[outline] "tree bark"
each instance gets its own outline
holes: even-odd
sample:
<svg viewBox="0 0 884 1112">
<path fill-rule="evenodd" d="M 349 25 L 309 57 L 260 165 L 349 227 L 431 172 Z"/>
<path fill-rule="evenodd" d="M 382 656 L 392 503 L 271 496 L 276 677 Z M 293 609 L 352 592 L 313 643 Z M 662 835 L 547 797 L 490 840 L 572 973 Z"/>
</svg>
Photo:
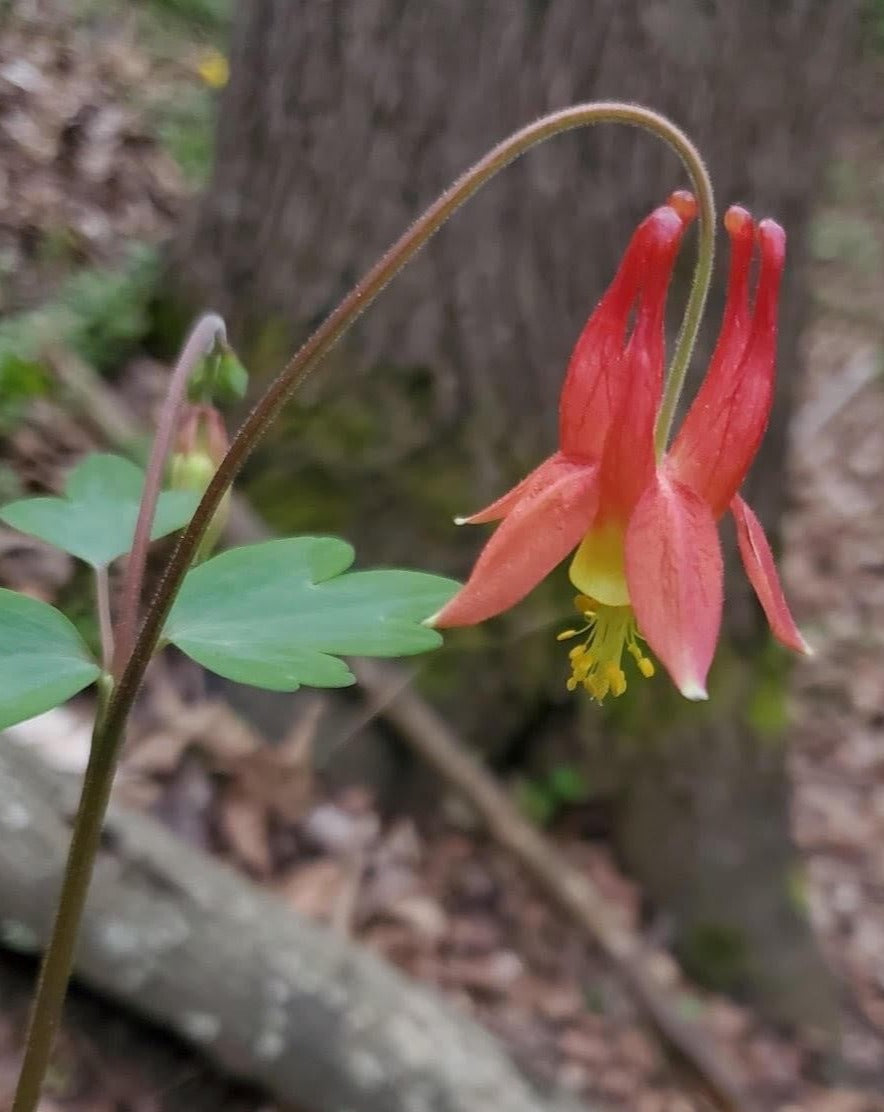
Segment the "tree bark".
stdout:
<svg viewBox="0 0 884 1112">
<path fill-rule="evenodd" d="M 483 1107 L 516 1112 L 579 1112 L 585 1106 L 536 1093 L 488 1033 L 366 951 L 335 934 L 310 926 L 284 905 L 226 867 L 181 843 L 152 819 L 113 807 L 85 915 L 75 974 L 86 985 L 182 1036 L 230 1075 L 259 1084 L 278 1099 L 312 1112 L 414 1112 L 474 1112 Z M 7 741 L 0 751 L 0 943 L 28 953 L 39 949 L 48 938 L 70 834 L 69 820 L 77 786 Z"/>
<path fill-rule="evenodd" d="M 418 3 L 405 0 L 242 0 L 233 33 L 231 80 L 222 100 L 214 176 L 173 256 L 180 290 L 223 311 L 253 367 L 272 367 L 443 187 L 503 134 L 544 111 L 575 101 L 609 97 L 650 103 L 683 125 L 706 156 L 722 207 L 737 201 L 783 222 L 790 234 L 789 265 L 783 293 L 778 392 L 770 429 L 746 492 L 774 537 L 785 492 L 786 431 L 805 305 L 805 245 L 812 206 L 852 56 L 856 0 L 765 0 L 749 5 L 677 0 L 540 0 Z M 419 562 L 463 576 L 477 549 L 476 536 L 447 528 L 449 515 L 483 504 L 551 450 L 558 394 L 570 345 L 611 275 L 632 226 L 684 179 L 673 155 L 647 135 L 610 127 L 560 137 L 509 168 L 443 230 L 351 335 L 257 461 L 251 492 L 276 529 L 341 529 L 366 559 Z M 617 774 L 615 838 L 629 865 L 673 922 L 674 940 L 701 977 L 752 994 L 777 1018 L 832 1026 L 832 993 L 795 900 L 781 731 L 748 713 L 769 686 L 782 699 L 783 672 L 758 666 L 766 636 L 742 574 L 728 576 L 728 613 L 732 637 L 713 713 L 648 710 L 600 721 L 596 708 L 579 720 Z M 563 617 L 560 583 L 472 640 L 469 666 L 441 653 L 432 687 L 461 730 L 498 754 L 552 729 L 563 664 L 534 631 Z M 742 959 L 722 969 L 696 959 L 720 946 Z M 690 268 L 687 249 L 672 301 L 680 309 Z M 785 951 L 801 974 L 783 980 Z M 819 988 L 811 1008 L 804 990 L 811 982 Z M 710 319 L 720 303 L 721 264 Z"/>
</svg>

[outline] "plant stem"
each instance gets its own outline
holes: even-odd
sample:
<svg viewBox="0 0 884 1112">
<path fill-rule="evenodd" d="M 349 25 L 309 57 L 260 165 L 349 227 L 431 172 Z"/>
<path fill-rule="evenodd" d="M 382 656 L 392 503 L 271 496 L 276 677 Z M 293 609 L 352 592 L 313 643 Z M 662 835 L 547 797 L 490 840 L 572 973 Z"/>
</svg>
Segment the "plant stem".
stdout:
<svg viewBox="0 0 884 1112">
<path fill-rule="evenodd" d="M 107 567 L 95 568 L 96 607 L 98 615 L 103 667 L 106 672 L 111 669 L 114 653 L 114 639 L 111 616 L 110 601 L 109 576 Z"/>
<path fill-rule="evenodd" d="M 83 909 L 91 878 L 112 783 L 119 738 L 102 732 L 102 726 L 112 686 L 110 676 L 104 675 L 99 682 L 99 701 L 89 761 L 85 775 L 62 885 L 62 894 L 52 931 L 51 942 L 42 965 L 31 1015 L 25 1052 L 13 1105 L 12 1112 L 33 1112 L 37 1107 L 67 988 Z"/>
<path fill-rule="evenodd" d="M 129 655 L 118 635 L 117 660 L 126 660 L 105 711 L 98 718 L 60 902 L 58 918 L 46 957 L 35 1003 L 24 1064 L 13 1112 L 34 1112 L 70 970 L 76 934 L 125 723 L 175 597 L 216 509 L 246 460 L 292 393 L 302 384 L 326 354 L 384 288 L 454 212 L 488 180 L 528 149 L 555 135 L 580 127 L 610 122 L 641 128 L 664 140 L 678 154 L 687 169 L 699 198 L 701 226 L 700 250 L 711 251 L 714 210 L 711 185 L 701 157 L 684 133 L 667 119 L 649 109 L 621 102 L 601 102 L 570 107 L 541 118 L 501 142 L 464 174 L 429 207 L 337 306 L 283 369 L 243 423 L 176 546 Z M 700 258 L 676 351 L 675 364 L 687 366 L 708 290 L 712 258 Z M 134 630 L 139 577 L 130 598 L 127 620 Z M 152 458 L 160 458 L 159 433 Z"/>
<path fill-rule="evenodd" d="M 175 426 L 186 392 L 189 380 L 200 360 L 211 351 L 216 344 L 226 342 L 226 331 L 223 319 L 213 312 L 200 317 L 191 330 L 171 375 L 159 418 L 150 456 L 131 550 L 127 561 L 122 591 L 121 611 L 114 658 L 114 673 L 118 676 L 128 660 L 135 638 L 143 580 L 151 532 L 165 467 L 175 431 Z"/>
<path fill-rule="evenodd" d="M 715 211 L 711 188 L 707 197 L 699 184 L 697 188 L 700 208 L 698 255 L 689 296 L 672 360 L 667 376 L 662 400 L 655 429 L 655 451 L 658 462 L 665 453 L 678 403 L 684 384 L 702 318 L 713 270 L 715 243 Z"/>
</svg>

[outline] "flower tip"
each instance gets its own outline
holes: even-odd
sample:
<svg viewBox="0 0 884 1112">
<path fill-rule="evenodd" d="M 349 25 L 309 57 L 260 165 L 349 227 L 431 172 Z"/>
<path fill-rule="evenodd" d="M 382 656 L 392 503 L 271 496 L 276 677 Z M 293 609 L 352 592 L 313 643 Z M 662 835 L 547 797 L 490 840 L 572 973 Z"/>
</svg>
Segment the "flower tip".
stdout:
<svg viewBox="0 0 884 1112">
<path fill-rule="evenodd" d="M 757 237 L 763 257 L 776 265 L 781 266 L 785 257 L 786 243 L 786 235 L 784 229 L 775 221 L 771 219 L 764 219 L 758 224 Z"/>
<path fill-rule="evenodd" d="M 668 206 L 675 210 L 682 223 L 686 226 L 694 220 L 697 213 L 697 203 L 693 194 L 685 190 L 677 190 L 670 195 L 667 201 Z"/>
<path fill-rule="evenodd" d="M 750 212 L 740 205 L 731 205 L 724 216 L 724 226 L 731 237 L 751 236 L 756 228 Z"/>
<path fill-rule="evenodd" d="M 679 686 L 680 693 L 687 699 L 693 701 L 703 701 L 708 700 L 708 693 L 705 687 L 695 679 L 689 679 Z"/>
<path fill-rule="evenodd" d="M 816 656 L 816 649 L 798 632 L 798 648 L 801 653 L 808 658 L 812 658 Z"/>
<path fill-rule="evenodd" d="M 425 627 L 433 629 L 436 628 L 436 624 L 442 613 L 441 609 L 423 620 L 420 624 Z"/>
<path fill-rule="evenodd" d="M 666 204 L 657 208 L 647 219 L 642 226 L 646 237 L 645 241 L 648 248 L 653 252 L 667 253 L 679 241 L 687 222 L 683 220 L 677 210 L 670 205 Z"/>
<path fill-rule="evenodd" d="M 453 523 L 458 526 L 459 526 L 469 523 L 469 517 L 463 516 L 455 516 L 453 519 Z"/>
</svg>

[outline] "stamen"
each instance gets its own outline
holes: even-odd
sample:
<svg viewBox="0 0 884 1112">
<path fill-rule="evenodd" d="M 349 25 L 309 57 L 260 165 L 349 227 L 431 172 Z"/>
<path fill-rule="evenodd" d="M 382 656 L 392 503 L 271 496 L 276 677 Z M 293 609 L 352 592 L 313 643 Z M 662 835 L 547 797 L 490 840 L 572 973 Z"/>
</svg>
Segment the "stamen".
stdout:
<svg viewBox="0 0 884 1112">
<path fill-rule="evenodd" d="M 585 595 L 578 595 L 574 601 L 576 609 L 587 619 L 587 624 L 579 629 L 567 629 L 557 636 L 560 641 L 580 636 L 585 637 L 583 643 L 571 648 L 568 654 L 572 672 L 566 684 L 567 691 L 575 691 L 580 685 L 595 699 L 601 703 L 607 695 L 619 698 L 627 688 L 626 675 L 620 664 L 624 647 L 633 658 L 640 674 L 646 678 L 652 677 L 656 671 L 653 662 L 643 653 L 633 611 L 630 606 L 606 606 Z"/>
</svg>

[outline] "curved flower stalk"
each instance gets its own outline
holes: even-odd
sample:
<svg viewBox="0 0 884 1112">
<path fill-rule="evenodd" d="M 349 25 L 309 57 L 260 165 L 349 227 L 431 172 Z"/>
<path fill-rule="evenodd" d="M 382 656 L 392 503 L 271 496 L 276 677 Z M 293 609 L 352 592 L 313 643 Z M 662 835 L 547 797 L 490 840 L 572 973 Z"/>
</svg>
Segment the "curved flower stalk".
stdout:
<svg viewBox="0 0 884 1112">
<path fill-rule="evenodd" d="M 643 641 L 661 661 L 684 697 L 706 699 L 706 679 L 720 630 L 723 596 L 723 569 L 717 522 L 729 508 L 734 518 L 744 566 L 777 639 L 797 652 L 809 651 L 788 610 L 763 528 L 738 492 L 763 437 L 773 399 L 779 286 L 785 259 L 785 233 L 773 220 L 756 223 L 745 209 L 732 206 L 724 220 L 732 246 L 729 285 L 720 335 L 705 379 L 669 451 L 655 459 L 654 436 L 663 390 L 665 301 L 675 257 L 696 208 L 692 195 L 680 192 L 655 211 L 636 230 L 612 284 L 589 319 L 571 356 L 561 397 L 558 450 L 496 503 L 458 523 L 500 522 L 461 591 L 428 623 L 440 628 L 476 624 L 513 606 L 575 549 L 569 576 L 579 592 L 575 601 L 583 625 L 560 634 L 560 639 L 581 639 L 571 651 L 570 691 L 581 685 L 598 700 L 625 692 L 624 649 L 644 677 L 655 671 Z M 761 264 L 754 299 L 750 299 L 749 271 L 757 244 Z"/>
</svg>

